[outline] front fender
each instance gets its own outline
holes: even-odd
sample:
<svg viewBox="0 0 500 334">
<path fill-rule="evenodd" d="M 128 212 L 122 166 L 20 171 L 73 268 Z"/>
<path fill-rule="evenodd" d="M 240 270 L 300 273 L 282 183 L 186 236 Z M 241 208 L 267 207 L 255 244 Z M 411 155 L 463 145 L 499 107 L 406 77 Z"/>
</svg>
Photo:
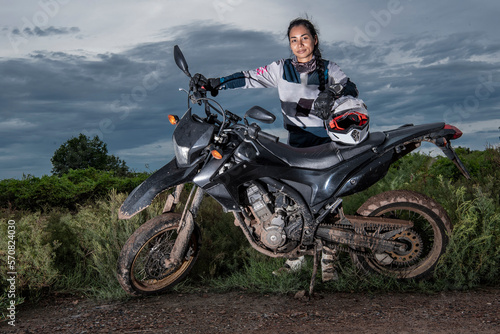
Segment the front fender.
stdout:
<svg viewBox="0 0 500 334">
<path fill-rule="evenodd" d="M 191 181 L 197 170 L 197 165 L 184 168 L 179 168 L 175 158 L 153 174 L 131 192 L 120 208 L 118 215 L 119 219 L 128 219 L 148 207 L 156 196 L 168 188 Z"/>
</svg>

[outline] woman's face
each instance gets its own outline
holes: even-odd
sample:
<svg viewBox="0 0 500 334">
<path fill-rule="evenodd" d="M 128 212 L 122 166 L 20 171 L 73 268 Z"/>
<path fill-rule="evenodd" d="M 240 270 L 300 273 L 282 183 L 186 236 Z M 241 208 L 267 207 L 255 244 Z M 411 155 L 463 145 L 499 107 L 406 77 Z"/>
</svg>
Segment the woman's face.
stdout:
<svg viewBox="0 0 500 334">
<path fill-rule="evenodd" d="M 293 27 L 290 31 L 289 37 L 290 47 L 293 53 L 297 57 L 297 61 L 303 63 L 312 60 L 314 48 L 318 41 L 316 36 L 312 36 L 308 29 L 302 25 L 298 25 L 300 26 Z"/>
</svg>

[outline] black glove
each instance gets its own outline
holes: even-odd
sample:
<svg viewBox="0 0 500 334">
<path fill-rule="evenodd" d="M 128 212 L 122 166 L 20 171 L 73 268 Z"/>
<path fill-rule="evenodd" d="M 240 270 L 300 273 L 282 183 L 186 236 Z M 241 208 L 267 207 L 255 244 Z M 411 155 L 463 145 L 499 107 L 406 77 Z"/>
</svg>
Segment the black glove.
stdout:
<svg viewBox="0 0 500 334">
<path fill-rule="evenodd" d="M 221 84 L 220 79 L 221 78 L 209 78 L 203 88 L 211 93 L 212 96 L 215 97 L 218 95 L 219 88 Z"/>
<path fill-rule="evenodd" d="M 359 93 L 356 86 L 353 82 L 351 82 L 349 78 L 348 79 L 342 91 L 342 95 L 345 96 L 345 95 L 349 95 L 353 97 L 358 97 Z"/>
<path fill-rule="evenodd" d="M 203 74 L 196 73 L 191 79 L 189 85 L 190 90 L 196 91 L 198 92 L 205 89 L 202 87 L 207 84 L 207 78 L 202 75 Z"/>
<path fill-rule="evenodd" d="M 318 96 L 314 102 L 314 109 L 310 113 L 324 120 L 327 120 L 329 117 L 335 100 L 335 96 L 331 90 L 327 89 L 327 90 L 320 92 Z"/>
<path fill-rule="evenodd" d="M 213 97 L 217 96 L 220 84 L 220 79 L 218 78 L 210 78 L 208 79 L 204 76 L 202 74 L 196 73 L 192 78 L 190 82 L 190 88 L 191 90 L 195 90 L 199 92 L 204 91 L 209 91 Z"/>
<path fill-rule="evenodd" d="M 314 103 L 314 109 L 311 113 L 315 115 L 324 120 L 327 120 L 331 114 L 331 111 L 334 104 L 335 100 L 342 96 L 349 95 L 356 97 L 358 96 L 358 91 L 356 85 L 348 79 L 345 85 L 337 84 L 330 86 L 324 91 L 320 92 L 317 98 Z"/>
</svg>

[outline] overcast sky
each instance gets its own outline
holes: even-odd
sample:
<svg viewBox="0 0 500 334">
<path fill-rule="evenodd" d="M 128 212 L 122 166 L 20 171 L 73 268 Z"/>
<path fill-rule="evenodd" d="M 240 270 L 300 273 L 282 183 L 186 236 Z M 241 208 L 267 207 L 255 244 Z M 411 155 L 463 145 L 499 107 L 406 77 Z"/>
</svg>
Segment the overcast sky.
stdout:
<svg viewBox="0 0 500 334">
<path fill-rule="evenodd" d="M 0 178 L 20 178 L 25 174 L 39 176 L 51 174 L 51 158 L 55 150 L 67 140 L 82 133 L 91 136 L 98 135 L 108 146 L 109 152 L 126 161 L 127 165 L 137 171 L 156 170 L 172 158 L 171 136 L 173 128 L 166 119 L 169 113 L 183 114 L 186 108 L 185 94 L 177 90 L 188 85 L 187 77 L 175 66 L 172 55 L 174 44 L 181 46 L 192 73 L 199 72 L 215 78 L 238 71 L 256 68 L 290 56 L 285 34 L 290 19 L 306 15 L 318 26 L 323 57 L 337 63 L 358 87 L 361 97 L 368 106 L 373 131 L 381 131 L 409 123 L 447 122 L 459 127 L 465 135 L 453 144 L 481 150 L 490 145 L 499 145 L 500 129 L 500 46 L 499 1 L 431 0 L 336 1 L 192 0 L 0 0 Z M 222 91 L 217 99 L 226 108 L 241 115 L 251 106 L 259 105 L 277 113 L 277 121 L 268 130 L 285 138 L 277 93 L 274 89 Z"/>
</svg>

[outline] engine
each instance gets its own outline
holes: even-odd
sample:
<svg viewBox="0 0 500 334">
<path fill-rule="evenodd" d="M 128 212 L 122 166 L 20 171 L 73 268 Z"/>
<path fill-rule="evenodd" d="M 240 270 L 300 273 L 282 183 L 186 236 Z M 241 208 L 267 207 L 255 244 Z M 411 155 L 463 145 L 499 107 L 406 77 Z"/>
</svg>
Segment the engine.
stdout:
<svg viewBox="0 0 500 334">
<path fill-rule="evenodd" d="M 285 251 L 291 247 L 294 247 L 301 237 L 303 221 L 299 206 L 288 196 L 284 192 L 275 191 L 277 192 L 267 191 L 258 185 L 254 184 L 247 189 L 247 195 L 250 210 L 253 215 L 254 219 L 251 224 L 255 236 L 268 248 L 274 251 Z"/>
</svg>

